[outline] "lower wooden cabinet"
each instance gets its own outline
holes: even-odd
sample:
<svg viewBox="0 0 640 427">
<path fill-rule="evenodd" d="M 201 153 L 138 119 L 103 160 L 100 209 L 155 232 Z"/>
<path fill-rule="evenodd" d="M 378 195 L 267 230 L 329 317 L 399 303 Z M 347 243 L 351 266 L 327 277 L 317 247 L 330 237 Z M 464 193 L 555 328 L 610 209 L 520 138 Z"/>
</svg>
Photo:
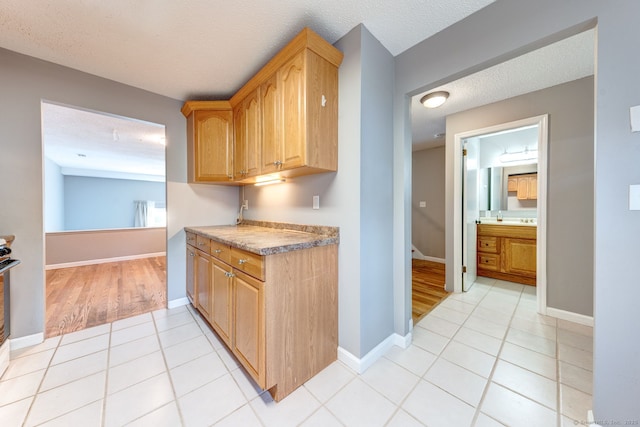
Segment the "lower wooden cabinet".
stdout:
<svg viewBox="0 0 640 427">
<path fill-rule="evenodd" d="M 186 269 L 187 273 L 186 286 L 186 293 L 189 300 L 195 307 L 197 307 L 196 290 L 195 286 L 196 284 L 195 277 L 196 251 L 195 246 L 187 245 L 186 258 Z"/>
<path fill-rule="evenodd" d="M 518 283 L 536 285 L 537 259 L 537 246 L 536 242 L 537 228 L 533 226 L 523 226 L 480 224 L 477 227 L 477 276 L 489 277 Z"/>
<path fill-rule="evenodd" d="M 232 321 L 231 317 L 233 308 L 232 305 L 233 270 L 228 264 L 213 258 L 212 267 L 212 282 L 213 310 L 210 320 L 211 325 L 225 343 L 229 346 L 231 345 L 231 327 Z"/>
<path fill-rule="evenodd" d="M 201 251 L 197 251 L 196 256 L 196 272 L 197 294 L 197 307 L 206 319 L 210 319 L 212 311 L 211 267 L 212 261 L 209 255 Z"/>
<path fill-rule="evenodd" d="M 233 337 L 233 350 L 243 365 L 256 380 L 256 382 L 264 387 L 265 381 L 265 326 L 264 311 L 265 307 L 264 300 L 264 283 L 240 272 L 236 272 L 234 277 L 233 296 L 233 322 L 234 326 Z"/>
<path fill-rule="evenodd" d="M 212 240 L 209 245 L 202 245 L 212 253 L 206 254 L 201 250 L 195 250 L 195 274 L 187 275 L 187 289 L 197 289 L 194 305 L 236 357 L 239 362 L 260 387 L 269 391 L 275 401 L 279 401 L 337 359 L 338 338 L 337 273 L 337 245 L 329 245 L 264 256 L 257 255 L 234 247 L 225 246 Z"/>
</svg>

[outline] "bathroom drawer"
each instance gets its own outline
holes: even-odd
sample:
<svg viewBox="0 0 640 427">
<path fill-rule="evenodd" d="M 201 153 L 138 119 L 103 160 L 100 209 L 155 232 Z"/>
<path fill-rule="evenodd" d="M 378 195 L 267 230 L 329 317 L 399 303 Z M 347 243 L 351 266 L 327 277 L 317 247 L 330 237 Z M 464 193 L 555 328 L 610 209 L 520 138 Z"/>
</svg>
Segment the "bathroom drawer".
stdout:
<svg viewBox="0 0 640 427">
<path fill-rule="evenodd" d="M 498 255 L 484 254 L 478 254 L 478 269 L 482 269 L 494 271 L 500 271 L 500 258 Z"/>
<path fill-rule="evenodd" d="M 480 236 L 477 241 L 477 245 L 478 245 L 477 249 L 479 252 L 498 253 L 499 251 L 498 239 L 495 237 L 484 236 Z"/>
</svg>

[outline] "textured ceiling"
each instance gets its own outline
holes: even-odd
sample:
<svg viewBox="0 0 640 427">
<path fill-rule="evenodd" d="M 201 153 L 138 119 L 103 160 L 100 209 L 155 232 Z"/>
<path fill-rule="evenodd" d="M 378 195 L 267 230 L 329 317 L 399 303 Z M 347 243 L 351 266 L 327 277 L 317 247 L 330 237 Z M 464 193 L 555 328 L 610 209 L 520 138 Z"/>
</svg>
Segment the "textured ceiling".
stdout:
<svg viewBox="0 0 640 427">
<path fill-rule="evenodd" d="M 157 124 L 72 108 L 64 106 L 42 102 L 42 122 L 44 149 L 44 155 L 58 165 L 64 175 L 87 176 L 127 179 L 141 179 L 155 181 L 164 181 L 165 171 L 165 126 Z"/>
<path fill-rule="evenodd" d="M 230 97 L 297 33 L 307 25 L 333 44 L 361 22 L 394 56 L 489 4 L 494 0 L 409 0 L 391 1 L 369 0 L 277 0 L 214 1 L 208 0 L 177 1 L 173 0 L 65 0 L 0 0 L 0 46 L 12 50 L 181 100 Z"/>
<path fill-rule="evenodd" d="M 308 26 L 332 43 L 362 22 L 394 56 L 489 4 L 494 0 L 406 0 L 391 2 L 375 0 L 296 0 L 225 2 L 202 0 L 179 2 L 172 0 L 103 1 L 93 0 L 0 0 L 0 47 L 39 58 L 177 99 L 222 99 L 233 94 L 302 28 Z M 422 148 L 443 143 L 432 135 L 444 132 L 444 116 L 450 114 L 593 74 L 593 32 L 588 32 L 438 88 L 452 92 L 449 102 L 436 110 L 426 110 L 415 99 L 412 109 L 414 144 Z M 112 129 L 117 128 L 122 141 L 128 140 L 126 125 L 117 118 L 80 111 L 66 116 L 60 112 L 51 111 L 51 125 L 45 131 L 45 139 L 54 140 L 64 133 L 70 146 L 47 152 L 65 167 L 83 169 L 82 165 L 70 166 L 71 159 L 64 160 L 59 156 L 64 150 L 79 162 L 78 151 L 93 152 L 93 157 L 105 159 L 101 165 L 90 166 L 99 169 L 109 169 L 129 162 L 114 155 L 135 157 L 136 150 L 113 143 Z M 74 130 L 54 128 L 54 121 L 64 128 L 65 119 L 83 125 Z M 139 159 L 147 157 L 155 158 L 155 154 L 146 153 L 131 160 L 134 169 L 143 170 Z M 151 164 L 146 174 L 155 175 L 158 165 Z M 95 144 L 90 146 L 90 132 L 96 135 Z M 74 114 L 84 115 L 80 122 Z M 132 135 L 132 142 L 141 139 Z M 97 155 L 104 148 L 104 156 Z M 152 151 L 159 147 L 147 146 Z"/>
<path fill-rule="evenodd" d="M 534 91 L 546 88 L 594 74 L 595 30 L 589 30 L 505 62 L 428 91 L 448 91 L 451 95 L 445 104 L 435 109 L 427 109 L 420 104 L 419 100 L 426 92 L 415 96 L 412 101 L 412 130 L 414 150 L 433 147 L 444 144 L 444 138 L 434 136 L 445 132 L 445 116 Z"/>
</svg>

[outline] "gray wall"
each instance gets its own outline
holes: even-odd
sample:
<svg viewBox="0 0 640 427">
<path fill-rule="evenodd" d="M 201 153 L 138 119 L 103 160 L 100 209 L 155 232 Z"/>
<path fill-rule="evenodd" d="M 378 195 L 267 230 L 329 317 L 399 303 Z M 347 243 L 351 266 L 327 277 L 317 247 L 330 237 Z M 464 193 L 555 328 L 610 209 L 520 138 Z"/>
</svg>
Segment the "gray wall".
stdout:
<svg viewBox="0 0 640 427">
<path fill-rule="evenodd" d="M 593 235 L 594 219 L 593 215 L 594 135 L 594 80 L 593 76 L 448 116 L 446 125 L 447 145 L 453 145 L 455 134 L 549 113 L 547 223 L 547 306 L 589 316 L 593 315 L 593 269 L 584 267 L 593 264 Z M 453 284 L 452 263 L 447 270 L 447 285 Z"/>
<path fill-rule="evenodd" d="M 44 329 L 44 294 L 43 157 L 41 130 L 41 100 L 45 100 L 166 125 L 167 145 L 166 160 L 167 164 L 168 252 L 168 301 L 185 297 L 185 260 L 186 246 L 182 228 L 187 225 L 199 225 L 234 222 L 238 192 L 237 188 L 213 188 L 186 184 L 186 122 L 180 111 L 182 102 L 50 63 L 0 49 L 0 150 L 0 169 L 13 185 L 0 185 L 0 199 L 4 205 L 0 212 L 0 234 L 15 234 L 14 255 L 23 263 L 12 271 L 11 315 L 12 337 L 17 338 L 42 333 Z"/>
<path fill-rule="evenodd" d="M 45 170 L 44 183 L 45 187 L 44 202 L 44 208 L 45 212 L 44 225 L 46 231 L 60 231 L 64 230 L 64 177 L 61 172 L 61 168 L 56 163 L 45 157 Z"/>
<path fill-rule="evenodd" d="M 165 183 L 134 180 L 72 176 L 65 176 L 65 230 L 89 230 L 134 227 L 135 207 L 134 200 L 147 200 L 165 203 Z"/>
<path fill-rule="evenodd" d="M 111 230 L 97 230 L 49 233 L 45 234 L 45 257 L 47 266 L 54 266 L 67 264 L 84 263 L 122 257 L 136 257 L 142 255 L 156 254 L 165 252 L 166 244 L 166 227 L 156 228 L 146 227 L 144 228 L 134 228 Z"/>
<path fill-rule="evenodd" d="M 640 256 L 637 238 L 640 234 L 640 213 L 628 211 L 629 185 L 640 182 L 640 134 L 631 134 L 629 123 L 629 106 L 640 104 L 640 86 L 637 82 L 640 71 L 640 58 L 634 55 L 640 35 L 640 28 L 635 21 L 640 14 L 640 2 L 633 0 L 620 0 L 614 5 L 596 0 L 541 0 L 534 2 L 523 0 L 498 0 L 466 19 L 440 32 L 396 57 L 396 84 L 394 118 L 395 155 L 394 160 L 394 206 L 396 217 L 394 248 L 395 260 L 396 325 L 399 330 L 408 329 L 410 317 L 410 250 L 410 197 L 405 190 L 411 186 L 411 142 L 409 96 L 413 95 L 574 34 L 598 24 L 595 124 L 596 131 L 595 168 L 594 320 L 594 418 L 619 421 L 640 419 L 637 397 L 640 393 L 640 370 L 635 368 L 640 350 L 640 342 L 637 338 L 640 312 L 636 307 L 640 294 L 635 266 Z M 452 191 L 452 176 L 447 171 L 447 195 Z M 452 202 L 448 197 L 446 205 L 447 216 L 452 215 Z"/>
<path fill-rule="evenodd" d="M 424 256 L 445 259 L 445 162 L 445 150 L 444 146 L 421 150 L 412 152 L 412 194 L 411 207 L 412 243 Z M 426 207 L 419 207 L 420 201 L 426 201 Z"/>
<path fill-rule="evenodd" d="M 391 189 L 392 110 L 393 58 L 363 26 L 358 26 L 335 44 L 345 54 L 339 73 L 339 139 L 338 172 L 291 179 L 284 184 L 262 187 L 245 186 L 244 195 L 250 204 L 244 218 L 288 222 L 340 226 L 339 266 L 339 346 L 356 357 L 362 357 L 393 332 L 392 255 L 392 220 Z M 312 210 L 312 198 L 315 194 L 320 196 L 320 210 Z"/>
</svg>

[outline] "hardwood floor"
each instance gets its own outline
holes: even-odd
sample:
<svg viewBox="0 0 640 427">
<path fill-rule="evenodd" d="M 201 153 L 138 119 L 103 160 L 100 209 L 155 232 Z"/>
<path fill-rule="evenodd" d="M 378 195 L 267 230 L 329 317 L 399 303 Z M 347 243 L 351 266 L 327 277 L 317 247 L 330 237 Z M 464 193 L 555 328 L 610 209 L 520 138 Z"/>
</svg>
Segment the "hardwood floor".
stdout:
<svg viewBox="0 0 640 427">
<path fill-rule="evenodd" d="M 412 259 L 412 316 L 414 325 L 426 314 L 449 294 L 444 288 L 445 280 L 445 264 L 422 260 Z"/>
<path fill-rule="evenodd" d="M 56 269 L 46 271 L 46 337 L 58 336 L 64 333 L 76 331 L 166 307 L 166 256 L 135 260 Z"/>
</svg>

